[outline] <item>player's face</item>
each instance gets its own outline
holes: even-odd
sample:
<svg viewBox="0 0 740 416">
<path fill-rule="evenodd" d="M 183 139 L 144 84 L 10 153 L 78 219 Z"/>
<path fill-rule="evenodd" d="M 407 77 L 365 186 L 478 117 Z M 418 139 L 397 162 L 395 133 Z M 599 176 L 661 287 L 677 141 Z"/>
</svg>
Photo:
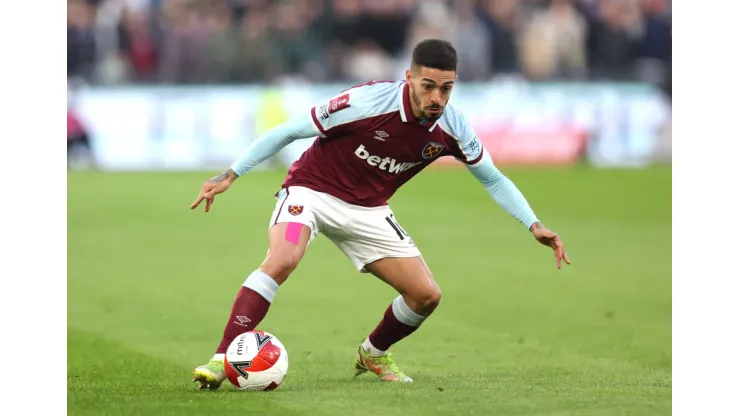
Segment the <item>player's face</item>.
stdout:
<svg viewBox="0 0 740 416">
<path fill-rule="evenodd" d="M 419 119 L 438 120 L 442 115 L 445 107 L 450 97 L 456 77 L 456 71 L 445 71 L 421 66 L 417 69 L 406 71 L 407 81 L 410 87 L 414 115 Z"/>
</svg>

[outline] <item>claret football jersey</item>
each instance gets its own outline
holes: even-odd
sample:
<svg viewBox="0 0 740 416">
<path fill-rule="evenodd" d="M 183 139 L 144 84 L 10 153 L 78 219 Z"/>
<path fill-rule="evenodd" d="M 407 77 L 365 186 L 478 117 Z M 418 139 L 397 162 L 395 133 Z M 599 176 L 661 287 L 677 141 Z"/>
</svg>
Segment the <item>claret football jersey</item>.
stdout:
<svg viewBox="0 0 740 416">
<path fill-rule="evenodd" d="M 377 81 L 350 88 L 324 103 L 311 108 L 310 115 L 320 134 L 314 142 L 290 168 L 283 186 L 302 186 L 332 195 L 351 204 L 370 207 L 384 205 L 397 189 L 435 160 L 444 156 L 452 156 L 467 164 L 474 164 L 480 161 L 483 154 L 481 145 L 468 121 L 449 103 L 438 121 L 419 121 L 413 117 L 406 81 Z"/>
</svg>

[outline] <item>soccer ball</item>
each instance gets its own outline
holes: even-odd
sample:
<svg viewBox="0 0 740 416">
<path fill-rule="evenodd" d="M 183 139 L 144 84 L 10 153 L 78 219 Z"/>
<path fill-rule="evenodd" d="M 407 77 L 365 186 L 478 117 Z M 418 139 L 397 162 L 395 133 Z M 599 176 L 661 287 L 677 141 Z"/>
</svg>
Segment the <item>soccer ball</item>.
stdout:
<svg viewBox="0 0 740 416">
<path fill-rule="evenodd" d="M 237 389 L 245 391 L 253 391 L 272 390 L 278 387 L 283 381 L 288 369 L 288 356 L 285 347 L 275 336 L 267 332 L 255 330 L 243 333 L 233 340 L 226 352 L 224 363 L 225 373 L 228 379 Z"/>
</svg>

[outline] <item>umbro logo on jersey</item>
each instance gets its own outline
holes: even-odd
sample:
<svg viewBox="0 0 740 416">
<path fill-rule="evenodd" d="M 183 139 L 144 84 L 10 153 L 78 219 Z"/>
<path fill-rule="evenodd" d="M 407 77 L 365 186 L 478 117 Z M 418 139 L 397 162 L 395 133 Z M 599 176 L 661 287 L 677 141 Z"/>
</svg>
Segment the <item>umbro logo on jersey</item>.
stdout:
<svg viewBox="0 0 740 416">
<path fill-rule="evenodd" d="M 375 135 L 374 138 L 381 141 L 385 141 L 385 139 L 389 137 L 389 134 L 384 131 L 375 131 Z"/>
<path fill-rule="evenodd" d="M 360 145 L 355 151 L 355 155 L 361 159 L 366 161 L 370 166 L 377 167 L 381 170 L 386 171 L 386 170 L 390 173 L 400 173 L 420 164 L 422 162 L 398 162 L 397 160 L 388 157 L 382 158 L 380 156 L 372 155 L 365 149 L 364 145 Z"/>
</svg>

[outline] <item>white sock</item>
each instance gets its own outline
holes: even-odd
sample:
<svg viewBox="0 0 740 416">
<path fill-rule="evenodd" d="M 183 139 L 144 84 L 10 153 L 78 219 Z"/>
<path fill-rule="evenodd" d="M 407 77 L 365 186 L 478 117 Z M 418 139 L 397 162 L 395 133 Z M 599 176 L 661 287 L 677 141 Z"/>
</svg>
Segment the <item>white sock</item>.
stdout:
<svg viewBox="0 0 740 416">
<path fill-rule="evenodd" d="M 223 353 L 218 353 L 214 355 L 212 359 L 213 360 L 223 361 L 225 357 L 225 354 Z"/>
<path fill-rule="evenodd" d="M 251 289 L 259 294 L 270 303 L 273 303 L 276 293 L 279 288 L 278 283 L 270 276 L 259 270 L 254 270 L 247 278 L 243 284 L 244 287 Z"/>
<path fill-rule="evenodd" d="M 364 342 L 363 341 L 362 347 L 364 350 L 366 352 L 371 356 L 375 357 L 384 355 L 388 352 L 386 351 L 382 351 L 373 346 L 368 337 Z"/>
<path fill-rule="evenodd" d="M 407 325 L 414 327 L 419 327 L 424 321 L 427 317 L 418 314 L 411 309 L 405 302 L 402 295 L 401 297 L 400 295 L 392 301 L 392 311 L 396 319 L 400 322 Z"/>
</svg>

